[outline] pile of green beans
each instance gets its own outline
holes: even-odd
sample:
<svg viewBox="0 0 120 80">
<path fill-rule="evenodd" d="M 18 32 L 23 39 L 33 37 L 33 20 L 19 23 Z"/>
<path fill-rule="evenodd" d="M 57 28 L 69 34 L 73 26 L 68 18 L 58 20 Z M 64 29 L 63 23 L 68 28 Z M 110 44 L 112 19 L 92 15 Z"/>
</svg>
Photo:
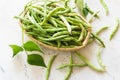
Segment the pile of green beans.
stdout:
<svg viewBox="0 0 120 80">
<path fill-rule="evenodd" d="M 56 47 L 69 48 L 67 47 L 72 48 L 78 46 L 82 46 L 83 43 L 86 37 L 88 32 L 88 28 L 90 28 L 90 25 L 87 23 L 75 12 L 74 11 L 70 6 L 67 6 L 67 3 L 65 3 L 66 5 L 64 6 L 60 5 L 56 2 L 50 2 L 48 1 L 47 3 L 39 4 L 31 4 L 26 6 L 24 10 L 20 16 L 16 17 L 17 18 L 20 20 L 22 28 L 26 31 L 26 33 L 36 39 L 45 44 Z"/>
</svg>

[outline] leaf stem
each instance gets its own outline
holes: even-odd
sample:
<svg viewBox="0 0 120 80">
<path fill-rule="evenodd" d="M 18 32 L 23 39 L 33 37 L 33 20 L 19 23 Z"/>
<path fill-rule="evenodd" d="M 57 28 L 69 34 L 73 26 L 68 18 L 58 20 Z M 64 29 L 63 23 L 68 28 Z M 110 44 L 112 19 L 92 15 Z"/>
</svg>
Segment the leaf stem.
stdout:
<svg viewBox="0 0 120 80">
<path fill-rule="evenodd" d="M 22 46 L 24 43 L 24 30 L 22 26 Z"/>
<path fill-rule="evenodd" d="M 24 30 L 22 26 L 22 46 L 23 50 L 26 54 L 27 56 L 28 54 L 28 53 L 23 46 L 24 44 Z"/>
</svg>

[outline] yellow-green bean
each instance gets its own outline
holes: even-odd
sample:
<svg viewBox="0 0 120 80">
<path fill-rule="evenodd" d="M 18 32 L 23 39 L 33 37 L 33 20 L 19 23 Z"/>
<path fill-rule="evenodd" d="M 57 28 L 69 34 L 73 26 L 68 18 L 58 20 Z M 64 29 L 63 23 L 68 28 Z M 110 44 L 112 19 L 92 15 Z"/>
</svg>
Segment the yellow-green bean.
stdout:
<svg viewBox="0 0 120 80">
<path fill-rule="evenodd" d="M 58 67 L 57 69 L 60 69 L 68 67 L 84 67 L 88 65 L 86 64 L 82 64 L 84 63 L 80 64 L 64 64 Z"/>
<path fill-rule="evenodd" d="M 46 80 L 49 80 L 50 70 L 51 72 L 51 67 L 53 63 L 53 62 L 57 56 L 58 55 L 53 55 L 49 61 L 47 66 L 46 73 Z"/>
<path fill-rule="evenodd" d="M 85 15 L 83 13 L 84 4 L 84 0 L 75 0 L 76 5 L 81 13 L 83 14 L 81 15 Z"/>
<path fill-rule="evenodd" d="M 110 40 L 112 40 L 119 28 L 119 24 L 120 24 L 118 17 L 116 20 L 116 24 L 115 28 L 110 35 Z"/>
<path fill-rule="evenodd" d="M 70 77 L 72 73 L 72 66 L 70 66 L 68 71 L 64 79 L 64 80 L 68 80 Z M 70 60 L 70 64 L 73 64 L 73 58 L 71 53 Z"/>
<path fill-rule="evenodd" d="M 76 53 L 79 58 L 83 61 L 92 69 L 99 72 L 104 72 L 104 69 L 103 68 L 99 68 L 95 66 L 86 58 L 77 52 L 78 53 Z"/>
<path fill-rule="evenodd" d="M 58 7 L 49 12 L 47 16 L 46 15 L 46 19 L 45 17 L 42 23 L 41 21 L 41 25 L 42 25 L 47 22 L 47 21 L 52 15 L 53 14 L 57 11 L 62 10 L 64 10 L 64 8 L 60 7 Z"/>
<path fill-rule="evenodd" d="M 95 12 L 91 10 L 87 5 L 86 7 L 89 12 L 89 13 L 93 15 Z M 99 18 L 98 14 L 95 14 L 95 17 L 98 18 Z"/>
<path fill-rule="evenodd" d="M 97 60 L 99 64 L 103 69 L 105 72 L 105 66 L 102 61 L 101 56 L 101 55 L 100 51 L 101 47 L 98 49 L 97 56 Z"/>
<path fill-rule="evenodd" d="M 108 29 L 108 27 L 106 26 L 104 27 L 103 27 L 95 33 L 97 34 L 95 35 L 98 35 L 103 31 Z"/>
<path fill-rule="evenodd" d="M 59 16 L 66 26 L 69 33 L 70 35 L 72 30 L 70 25 L 64 16 L 61 15 Z"/>
<path fill-rule="evenodd" d="M 48 38 L 45 38 L 39 37 L 40 40 L 49 41 L 53 41 L 63 38 L 67 37 L 69 35 L 62 35 L 60 36 Z"/>
<path fill-rule="evenodd" d="M 55 22 L 54 18 L 51 18 L 50 20 L 51 24 L 53 24 L 56 28 L 58 26 L 56 20 Z"/>
<path fill-rule="evenodd" d="M 104 0 L 99 0 L 101 4 L 104 8 L 106 12 L 106 15 L 108 15 L 109 11 L 108 7 Z"/>
<path fill-rule="evenodd" d="M 95 34 L 91 33 L 92 36 L 100 42 L 103 47 L 105 47 L 105 45 L 103 41 Z"/>
<path fill-rule="evenodd" d="M 98 11 L 96 12 L 94 12 L 89 20 L 89 22 L 92 22 L 93 19 L 95 15 L 96 15 L 100 12 Z"/>
<path fill-rule="evenodd" d="M 80 25 L 82 29 L 81 33 L 78 39 L 78 41 L 82 41 L 84 37 L 84 33 L 85 31 L 83 26 L 81 25 Z"/>
</svg>

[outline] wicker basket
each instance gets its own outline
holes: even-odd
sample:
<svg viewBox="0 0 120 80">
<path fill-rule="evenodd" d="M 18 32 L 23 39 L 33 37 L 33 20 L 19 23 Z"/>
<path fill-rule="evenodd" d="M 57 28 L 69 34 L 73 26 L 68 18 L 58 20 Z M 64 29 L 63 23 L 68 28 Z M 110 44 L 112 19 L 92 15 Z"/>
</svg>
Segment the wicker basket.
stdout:
<svg viewBox="0 0 120 80">
<path fill-rule="evenodd" d="M 41 42 L 33 37 L 28 35 L 28 36 L 31 40 L 35 42 L 41 46 L 43 46 L 50 49 L 54 50 L 67 51 L 74 51 L 79 50 L 87 45 L 89 38 L 92 30 L 93 29 L 89 28 L 88 27 L 87 32 L 88 30 L 86 38 L 84 40 L 82 45 L 81 46 L 77 46 L 72 48 L 60 48 L 52 46 L 46 44 Z M 89 23 L 85 21 L 87 20 L 83 19 L 86 23 Z M 20 20 L 20 25 L 22 28 L 21 22 Z M 25 11 L 24 16 L 26 13 Z M 24 31 L 25 33 L 27 32 L 25 31 Z"/>
</svg>

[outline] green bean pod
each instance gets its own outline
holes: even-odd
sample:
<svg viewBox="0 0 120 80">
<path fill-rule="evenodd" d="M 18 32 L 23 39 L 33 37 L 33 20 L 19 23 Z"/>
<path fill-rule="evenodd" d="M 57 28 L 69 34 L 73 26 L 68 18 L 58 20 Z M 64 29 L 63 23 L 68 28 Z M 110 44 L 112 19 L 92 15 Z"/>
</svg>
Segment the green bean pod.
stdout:
<svg viewBox="0 0 120 80">
<path fill-rule="evenodd" d="M 83 61 L 92 69 L 99 72 L 104 72 L 104 69 L 103 68 L 99 68 L 95 66 L 92 64 L 91 63 L 89 60 L 80 54 L 78 53 L 76 53 L 79 58 L 83 60 L 81 61 Z"/>
<path fill-rule="evenodd" d="M 65 77 L 64 80 L 68 80 L 70 77 L 72 73 L 72 66 L 70 66 L 68 72 Z M 72 55 L 71 53 L 70 60 L 70 64 L 73 64 L 73 60 Z"/>
<path fill-rule="evenodd" d="M 97 55 L 97 60 L 99 64 L 104 70 L 105 72 L 105 66 L 102 61 L 101 56 L 100 50 L 101 46 L 98 50 Z"/>
<path fill-rule="evenodd" d="M 119 28 L 119 22 L 120 24 L 119 19 L 117 19 L 116 22 L 116 27 L 115 28 L 110 35 L 110 40 L 114 37 Z"/>
<path fill-rule="evenodd" d="M 52 56 L 48 63 L 46 71 L 46 80 L 49 80 L 50 73 L 52 64 L 55 59 L 57 56 L 58 55 L 53 55 L 55 56 Z"/>
<path fill-rule="evenodd" d="M 101 4 L 105 10 L 106 11 L 106 15 L 108 15 L 109 11 L 108 7 L 104 0 L 99 0 Z"/>
<path fill-rule="evenodd" d="M 91 34 L 92 36 L 100 42 L 103 47 L 105 47 L 105 45 L 103 41 L 96 35 L 92 33 Z"/>
<path fill-rule="evenodd" d="M 88 65 L 86 64 L 64 64 L 60 66 L 56 69 L 62 69 L 68 67 L 84 67 Z"/>
<path fill-rule="evenodd" d="M 97 34 L 95 35 L 98 35 L 105 30 L 109 29 L 108 28 L 106 25 L 105 27 L 103 27 L 95 33 Z"/>
</svg>

